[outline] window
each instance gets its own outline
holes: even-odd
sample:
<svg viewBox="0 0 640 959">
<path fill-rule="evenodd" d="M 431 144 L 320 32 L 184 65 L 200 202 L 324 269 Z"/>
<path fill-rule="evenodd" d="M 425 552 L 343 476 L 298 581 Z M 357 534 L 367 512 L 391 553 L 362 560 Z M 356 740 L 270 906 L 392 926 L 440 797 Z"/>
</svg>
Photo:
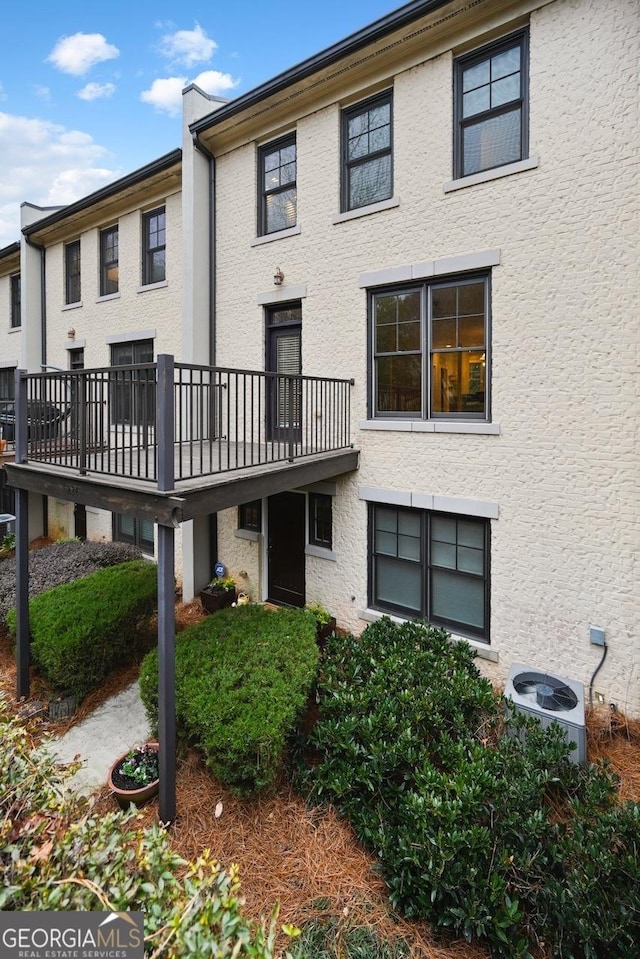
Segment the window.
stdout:
<svg viewBox="0 0 640 959">
<path fill-rule="evenodd" d="M 114 541 L 130 543 L 137 546 L 146 553 L 154 554 L 154 525 L 152 521 L 138 519 L 122 514 L 113 514 L 113 537 Z"/>
<path fill-rule="evenodd" d="M 84 348 L 76 348 L 68 351 L 69 370 L 80 370 L 84 369 Z"/>
<path fill-rule="evenodd" d="M 111 373 L 111 387 L 110 400 L 112 425 L 133 425 L 148 429 L 155 427 L 155 368 L 115 371 Z M 111 346 L 111 366 L 126 366 L 153 363 L 153 340 L 144 340 L 119 344 Z"/>
<path fill-rule="evenodd" d="M 332 546 L 332 496 L 325 494 L 309 493 L 309 544 L 331 550 Z"/>
<path fill-rule="evenodd" d="M 100 295 L 104 296 L 117 293 L 119 289 L 119 237 L 118 226 L 113 226 L 100 232 Z"/>
<path fill-rule="evenodd" d="M 342 145 L 343 157 L 342 186 L 342 212 L 349 211 L 387 199 L 392 196 L 392 92 L 387 92 L 343 111 Z"/>
<path fill-rule="evenodd" d="M 142 218 L 143 242 L 143 251 L 142 280 L 143 286 L 163 281 L 166 277 L 166 221 L 165 208 L 162 207 L 144 214 Z"/>
<path fill-rule="evenodd" d="M 296 139 L 295 133 L 259 149 L 259 213 L 258 234 L 263 235 L 282 230 L 295 226 L 297 218 L 297 170 Z"/>
<path fill-rule="evenodd" d="M 15 368 L 13 367 L 0 368 L 0 400 L 13 400 L 15 393 Z"/>
<path fill-rule="evenodd" d="M 412 617 L 423 617 L 435 624 L 489 641 L 489 606 L 488 583 L 489 553 L 489 524 L 487 520 L 376 504 L 370 504 L 370 605 L 380 610 Z"/>
<path fill-rule="evenodd" d="M 374 417 L 433 418 L 488 418 L 488 355 L 489 279 L 487 275 L 448 281 L 429 282 L 372 294 L 371 316 L 373 361 L 371 411 Z"/>
<path fill-rule="evenodd" d="M 525 31 L 461 58 L 455 64 L 454 84 L 455 120 L 455 176 L 463 177 L 524 159 L 528 156 L 528 35 Z"/>
<path fill-rule="evenodd" d="M 21 327 L 21 278 L 19 273 L 10 277 L 11 289 L 11 328 L 13 329 Z"/>
<path fill-rule="evenodd" d="M 261 500 L 257 500 L 242 504 L 238 507 L 238 528 L 244 530 L 259 533 L 261 532 Z"/>
<path fill-rule="evenodd" d="M 5 468 L 0 468 L 0 513 L 7 513 L 15 515 L 16 511 L 15 506 L 15 490 L 7 485 L 7 476 Z"/>
<path fill-rule="evenodd" d="M 79 303 L 81 299 L 81 255 L 80 240 L 65 245 L 65 304 L 72 304 Z"/>
</svg>

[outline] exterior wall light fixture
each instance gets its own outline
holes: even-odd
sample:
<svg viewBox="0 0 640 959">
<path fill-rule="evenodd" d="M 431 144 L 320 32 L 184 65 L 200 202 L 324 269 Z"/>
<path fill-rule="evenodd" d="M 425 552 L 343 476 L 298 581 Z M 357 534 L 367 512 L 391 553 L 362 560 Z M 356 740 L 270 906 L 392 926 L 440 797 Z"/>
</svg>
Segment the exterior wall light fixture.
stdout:
<svg viewBox="0 0 640 959">
<path fill-rule="evenodd" d="M 75 339 L 76 333 L 75 329 L 71 327 L 68 331 L 67 335 L 69 339 Z"/>
<path fill-rule="evenodd" d="M 284 275 L 280 268 L 277 266 L 273 279 L 274 285 L 278 286 L 282 285 L 284 279 Z"/>
</svg>

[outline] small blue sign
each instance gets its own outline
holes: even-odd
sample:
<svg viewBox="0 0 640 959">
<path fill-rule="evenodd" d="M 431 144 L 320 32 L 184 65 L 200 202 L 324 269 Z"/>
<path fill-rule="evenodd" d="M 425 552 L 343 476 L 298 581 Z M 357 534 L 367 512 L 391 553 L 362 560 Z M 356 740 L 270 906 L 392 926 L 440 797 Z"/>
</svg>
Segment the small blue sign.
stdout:
<svg viewBox="0 0 640 959">
<path fill-rule="evenodd" d="M 224 564 L 220 562 L 217 562 L 214 567 L 214 571 L 217 578 L 223 578 L 226 572 L 226 568 Z"/>
</svg>

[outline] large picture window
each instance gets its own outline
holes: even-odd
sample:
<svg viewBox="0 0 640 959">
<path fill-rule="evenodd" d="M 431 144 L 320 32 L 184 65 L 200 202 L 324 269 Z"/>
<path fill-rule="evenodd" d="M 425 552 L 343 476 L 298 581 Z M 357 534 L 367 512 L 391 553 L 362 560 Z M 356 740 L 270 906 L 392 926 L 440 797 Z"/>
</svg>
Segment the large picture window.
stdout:
<svg viewBox="0 0 640 959">
<path fill-rule="evenodd" d="M 411 617 L 423 617 L 435 624 L 485 640 L 489 639 L 489 606 L 488 583 L 489 555 L 489 524 L 487 520 L 377 504 L 370 504 L 370 605 L 379 610 Z"/>
<path fill-rule="evenodd" d="M 376 292 L 371 297 L 372 372 L 371 411 L 374 417 L 436 418 L 488 418 L 488 367 L 489 279 L 487 275 L 421 284 L 409 287 Z"/>
<path fill-rule="evenodd" d="M 118 226 L 113 226 L 100 232 L 100 295 L 104 296 L 117 293 L 119 289 L 119 237 Z"/>
<path fill-rule="evenodd" d="M 142 238 L 143 248 L 142 281 L 143 285 L 148 285 L 164 281 L 166 277 L 166 217 L 165 208 L 161 207 L 143 214 L 142 221 Z"/>
<path fill-rule="evenodd" d="M 293 227 L 297 221 L 297 165 L 296 138 L 294 133 L 259 149 L 259 215 L 258 234 L 264 235 Z"/>
<path fill-rule="evenodd" d="M 455 176 L 463 177 L 524 159 L 528 156 L 528 33 L 524 31 L 456 60 L 454 77 L 455 127 Z"/>
<path fill-rule="evenodd" d="M 81 253 L 80 240 L 65 245 L 65 301 L 66 305 L 79 303 L 81 299 Z"/>
<path fill-rule="evenodd" d="M 343 111 L 342 144 L 343 157 L 342 178 L 342 196 L 341 207 L 343 212 L 366 206 L 390 198 L 392 193 L 392 92 L 382 94 Z"/>
</svg>

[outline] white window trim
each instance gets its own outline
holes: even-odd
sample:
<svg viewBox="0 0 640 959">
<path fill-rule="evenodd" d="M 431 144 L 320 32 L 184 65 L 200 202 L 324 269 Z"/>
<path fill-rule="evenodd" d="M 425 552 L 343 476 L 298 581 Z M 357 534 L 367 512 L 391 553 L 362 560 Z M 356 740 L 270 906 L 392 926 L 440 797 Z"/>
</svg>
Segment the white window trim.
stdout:
<svg viewBox="0 0 640 959">
<path fill-rule="evenodd" d="M 249 530 L 241 528 L 236 528 L 234 531 L 234 536 L 241 539 L 253 542 L 259 542 L 261 538 L 261 533 L 254 530 Z"/>
<path fill-rule="evenodd" d="M 487 269 L 501 264 L 501 249 L 491 249 L 474 253 L 457 255 L 364 273 L 359 276 L 358 283 L 360 288 L 367 288 L 426 279 L 430 277 L 444 276 L 459 273 L 465 273 L 481 269 Z"/>
<path fill-rule="evenodd" d="M 318 546 L 308 543 L 305 547 L 305 555 L 323 559 L 335 562 L 337 561 L 337 555 L 334 550 Z"/>
<path fill-rule="evenodd" d="M 147 330 L 110 334 L 105 337 L 105 344 L 112 345 L 140 340 L 146 340 L 155 339 L 157 336 L 156 328 Z"/>
<path fill-rule="evenodd" d="M 255 238 L 251 243 L 251 247 L 257 247 L 261 245 L 301 234 L 301 228 L 299 224 L 296 224 L 295 226 L 261 236 Z"/>
<path fill-rule="evenodd" d="M 539 158 L 535 156 L 508 164 L 492 169 L 480 172 L 446 182 L 443 186 L 443 192 L 447 194 L 464 188 L 491 181 L 504 177 L 535 169 L 539 167 Z"/>
<path fill-rule="evenodd" d="M 100 296 L 96 299 L 96 303 L 106 302 L 107 301 L 119 299 L 121 295 L 119 291 L 114 293 Z"/>
<path fill-rule="evenodd" d="M 65 304 L 61 307 L 61 311 L 64 312 L 80 308 L 83 306 L 82 300 L 69 304 Z"/>
<path fill-rule="evenodd" d="M 303 299 L 307 297 L 307 284 L 298 284 L 298 285 L 274 287 L 271 290 L 258 294 L 256 298 L 257 305 L 270 305 L 293 300 Z"/>
<path fill-rule="evenodd" d="M 390 420 L 368 420 L 360 421 L 358 425 L 360 430 L 435 433 L 462 434 L 501 435 L 501 426 L 497 423 L 482 421 L 472 421 L 466 422 L 462 421 L 428 420 Z"/>
<path fill-rule="evenodd" d="M 499 504 L 494 501 L 487 501 L 460 497 L 446 496 L 438 494 L 418 493 L 407 490 L 398 490 L 381 488 L 358 486 L 358 498 L 362 501 L 380 503 L 395 506 L 404 506 L 424 510 L 472 516 L 479 518 L 494 519 L 499 519 Z"/>
<path fill-rule="evenodd" d="M 138 286 L 137 293 L 142 293 L 166 287 L 168 286 L 168 282 L 165 278 L 165 280 L 150 284 Z"/>
<path fill-rule="evenodd" d="M 338 214 L 333 218 L 332 223 L 335 225 L 348 221 L 398 207 L 400 206 L 400 200 L 396 195 L 384 200 Z"/>
</svg>

